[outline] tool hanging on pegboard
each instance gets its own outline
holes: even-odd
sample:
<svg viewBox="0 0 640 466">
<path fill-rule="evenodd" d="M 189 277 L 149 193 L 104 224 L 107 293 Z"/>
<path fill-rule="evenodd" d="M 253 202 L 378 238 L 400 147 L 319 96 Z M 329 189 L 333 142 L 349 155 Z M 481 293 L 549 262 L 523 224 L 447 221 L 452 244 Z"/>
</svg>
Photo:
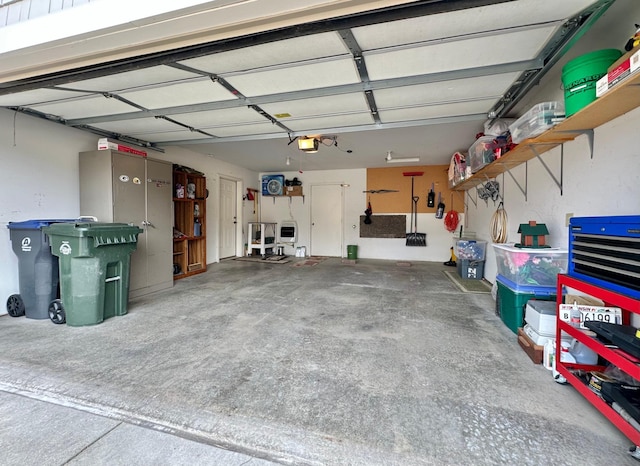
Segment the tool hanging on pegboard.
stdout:
<svg viewBox="0 0 640 466">
<path fill-rule="evenodd" d="M 438 195 L 438 201 L 437 208 L 435 216 L 436 219 L 442 219 L 444 215 L 445 205 L 443 201 L 442 200 L 441 192 L 439 192 Z"/>
</svg>

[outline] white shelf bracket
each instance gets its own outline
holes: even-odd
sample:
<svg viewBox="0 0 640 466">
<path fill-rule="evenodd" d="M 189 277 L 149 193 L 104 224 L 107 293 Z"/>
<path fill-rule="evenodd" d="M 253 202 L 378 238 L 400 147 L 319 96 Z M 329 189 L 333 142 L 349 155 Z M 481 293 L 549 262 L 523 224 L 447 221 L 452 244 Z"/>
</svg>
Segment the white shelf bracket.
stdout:
<svg viewBox="0 0 640 466">
<path fill-rule="evenodd" d="M 506 168 L 505 171 L 508 174 L 524 196 L 525 201 L 527 201 L 528 181 L 528 162 L 524 162 L 525 170 L 525 182 L 524 189 L 521 185 L 511 172 L 510 168 Z M 506 165 L 502 164 L 502 165 L 506 167 Z"/>
<path fill-rule="evenodd" d="M 536 157 L 541 163 L 549 175 L 551 177 L 558 187 L 562 196 L 563 190 L 563 150 L 564 146 L 562 143 L 560 146 L 561 150 L 560 171 L 560 181 L 556 178 L 548 166 L 541 157 L 535 146 L 535 144 L 531 144 L 529 147 L 535 155 Z"/>
<path fill-rule="evenodd" d="M 578 129 L 580 130 L 564 131 L 559 131 L 557 132 L 564 133 L 575 134 L 575 133 L 579 134 L 583 134 L 587 135 L 590 152 L 590 158 L 593 159 L 594 153 L 594 130 L 592 129 Z"/>
<path fill-rule="evenodd" d="M 466 196 L 474 205 L 477 209 L 477 201 L 472 198 L 468 189 L 466 192 Z M 465 203 L 465 213 L 468 208 L 468 204 L 465 200 L 464 205 Z M 476 192 L 477 194 L 477 191 Z"/>
</svg>

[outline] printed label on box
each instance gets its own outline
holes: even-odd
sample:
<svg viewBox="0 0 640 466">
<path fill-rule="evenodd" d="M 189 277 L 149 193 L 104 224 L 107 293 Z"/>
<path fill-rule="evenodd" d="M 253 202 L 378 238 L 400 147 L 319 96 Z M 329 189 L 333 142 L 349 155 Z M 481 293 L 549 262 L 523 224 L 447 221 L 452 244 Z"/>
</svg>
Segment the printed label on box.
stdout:
<svg viewBox="0 0 640 466">
<path fill-rule="evenodd" d="M 610 68 L 607 74 L 598 80 L 596 84 L 596 97 L 600 97 L 626 78 L 635 73 L 640 67 L 640 50 L 638 50 L 625 60 L 620 63 L 614 68 Z"/>
<path fill-rule="evenodd" d="M 147 157 L 147 152 L 129 147 L 119 143 L 115 141 L 110 140 L 107 138 L 100 138 L 98 141 L 98 150 L 115 150 L 141 156 L 143 157 Z"/>
</svg>

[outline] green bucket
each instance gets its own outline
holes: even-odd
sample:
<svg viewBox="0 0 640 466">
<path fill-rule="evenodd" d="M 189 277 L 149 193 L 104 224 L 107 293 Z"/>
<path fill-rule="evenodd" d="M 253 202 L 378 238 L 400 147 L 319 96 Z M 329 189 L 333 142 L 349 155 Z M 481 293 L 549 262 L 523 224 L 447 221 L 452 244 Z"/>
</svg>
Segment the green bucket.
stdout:
<svg viewBox="0 0 640 466">
<path fill-rule="evenodd" d="M 357 252 L 358 246 L 356 245 L 348 245 L 347 248 L 347 258 L 351 260 L 356 260 L 357 258 Z"/>
<path fill-rule="evenodd" d="M 615 49 L 603 49 L 582 55 L 568 62 L 562 69 L 562 82 L 564 90 L 565 110 L 567 118 L 592 102 L 596 99 L 596 82 L 607 73 L 608 67 L 621 57 L 622 51 Z"/>
</svg>

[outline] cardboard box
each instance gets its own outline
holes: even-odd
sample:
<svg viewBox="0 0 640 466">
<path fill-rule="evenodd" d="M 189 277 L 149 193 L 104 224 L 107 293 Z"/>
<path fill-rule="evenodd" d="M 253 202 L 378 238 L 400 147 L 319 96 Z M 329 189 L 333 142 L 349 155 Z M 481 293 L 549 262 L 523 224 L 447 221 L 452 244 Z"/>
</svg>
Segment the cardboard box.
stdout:
<svg viewBox="0 0 640 466">
<path fill-rule="evenodd" d="M 625 79 L 634 74 L 640 69 L 640 47 L 637 47 L 624 55 L 612 65 L 608 68 L 608 73 L 597 81 L 596 86 L 596 97 L 600 97 Z"/>
<path fill-rule="evenodd" d="M 532 340 L 528 337 L 521 327 L 520 327 L 517 334 L 518 336 L 518 343 L 525 352 L 527 354 L 534 364 L 541 364 L 543 359 L 544 346 L 534 344 Z"/>
<path fill-rule="evenodd" d="M 303 186 L 287 186 L 286 185 L 284 194 L 288 196 L 303 196 L 302 187 Z"/>
<path fill-rule="evenodd" d="M 146 151 L 135 149 L 131 147 L 121 144 L 120 142 L 111 140 L 107 138 L 100 138 L 98 141 L 98 150 L 114 150 L 122 152 L 130 153 L 136 155 L 147 157 Z"/>
</svg>

